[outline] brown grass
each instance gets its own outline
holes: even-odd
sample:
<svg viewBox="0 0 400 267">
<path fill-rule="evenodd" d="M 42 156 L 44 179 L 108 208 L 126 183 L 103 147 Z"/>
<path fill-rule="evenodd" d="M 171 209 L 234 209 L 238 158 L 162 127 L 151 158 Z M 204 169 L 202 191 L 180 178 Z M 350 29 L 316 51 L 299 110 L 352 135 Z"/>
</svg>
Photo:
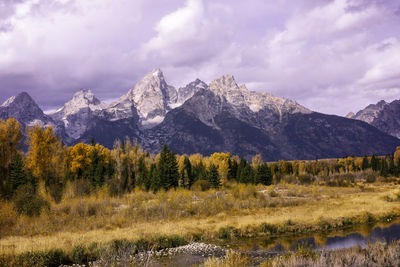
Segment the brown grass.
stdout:
<svg viewBox="0 0 400 267">
<path fill-rule="evenodd" d="M 149 238 L 162 235 L 173 235 L 188 236 L 198 235 L 215 239 L 218 228 L 231 226 L 241 230 L 264 223 L 275 225 L 283 225 L 289 221 L 299 224 L 310 225 L 318 225 L 323 221 L 340 221 L 341 217 L 358 217 L 359 223 L 367 221 L 369 216 L 381 217 L 387 214 L 400 214 L 400 202 L 387 200 L 387 195 L 397 195 L 397 186 L 388 184 L 374 184 L 351 188 L 336 188 L 320 186 L 303 186 L 282 184 L 275 186 L 248 186 L 232 184 L 228 188 L 218 192 L 214 191 L 199 192 L 180 189 L 175 191 L 152 193 L 138 191 L 120 198 L 111 198 L 105 193 L 78 198 L 67 194 L 60 204 L 51 203 L 51 210 L 36 218 L 17 216 L 13 211 L 9 203 L 1 203 L 0 213 L 10 215 L 0 216 L 0 224 L 5 225 L 0 230 L 4 237 L 0 241 L 0 253 L 21 253 L 27 251 L 47 250 L 57 248 L 68 250 L 79 244 L 89 244 L 93 242 L 105 243 L 117 239 L 128 239 Z"/>
</svg>

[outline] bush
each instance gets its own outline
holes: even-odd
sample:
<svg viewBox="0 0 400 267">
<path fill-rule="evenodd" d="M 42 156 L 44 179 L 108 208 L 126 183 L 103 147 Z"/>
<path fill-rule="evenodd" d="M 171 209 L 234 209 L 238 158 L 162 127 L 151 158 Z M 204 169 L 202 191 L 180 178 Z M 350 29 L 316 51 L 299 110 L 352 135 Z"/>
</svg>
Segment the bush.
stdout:
<svg viewBox="0 0 400 267">
<path fill-rule="evenodd" d="M 223 239 L 231 239 L 238 236 L 238 230 L 231 226 L 227 226 L 225 227 L 221 227 L 218 231 L 218 238 Z"/>
<path fill-rule="evenodd" d="M 314 179 L 311 175 L 307 174 L 302 174 L 297 177 L 300 184 L 304 184 L 307 185 L 311 184 L 314 180 Z"/>
<path fill-rule="evenodd" d="M 366 182 L 369 183 L 374 183 L 376 180 L 376 175 L 372 174 L 368 174 L 366 177 Z"/>
<path fill-rule="evenodd" d="M 75 180 L 74 187 L 74 192 L 75 196 L 86 196 L 90 195 L 91 191 L 91 184 L 89 180 L 85 179 L 80 179 L 76 181 Z"/>
<path fill-rule="evenodd" d="M 206 191 L 210 189 L 211 188 L 211 184 L 208 181 L 204 180 L 198 180 L 192 185 L 191 189 L 197 191 Z"/>
<path fill-rule="evenodd" d="M 258 226 L 258 231 L 262 233 L 273 234 L 277 233 L 278 229 L 278 227 L 274 225 L 266 223 L 263 223 Z"/>
<path fill-rule="evenodd" d="M 36 193 L 34 186 L 30 184 L 26 184 L 19 187 L 15 193 L 14 198 L 14 208 L 18 213 L 26 215 L 31 217 L 35 216 L 39 216 L 43 208 L 49 208 L 49 203 Z"/>
<path fill-rule="evenodd" d="M 82 264 L 82 263 L 86 263 L 88 258 L 85 248 L 81 245 L 78 245 L 74 247 L 71 252 L 71 259 L 73 263 Z"/>
<path fill-rule="evenodd" d="M 57 249 L 43 252 L 42 251 L 36 252 L 28 252 L 18 255 L 0 255 L 0 266 L 14 266 L 18 267 L 20 266 L 39 267 L 46 266 L 53 267 L 57 267 L 63 264 L 69 264 L 71 263 L 67 256 L 66 256 L 62 250 Z"/>
<path fill-rule="evenodd" d="M 121 188 L 119 180 L 117 178 L 113 178 L 113 179 L 108 180 L 107 184 L 109 192 L 109 195 L 112 197 L 121 196 L 123 194 L 123 190 Z"/>
<path fill-rule="evenodd" d="M 16 222 L 17 220 L 17 215 L 14 210 L 12 204 L 4 201 L 5 202 L 0 202 L 0 239 L 9 232 Z"/>
<path fill-rule="evenodd" d="M 63 195 L 64 188 L 64 184 L 61 182 L 55 182 L 57 183 L 50 184 L 48 188 L 48 190 L 51 196 L 56 203 L 60 203 L 62 199 Z"/>
</svg>

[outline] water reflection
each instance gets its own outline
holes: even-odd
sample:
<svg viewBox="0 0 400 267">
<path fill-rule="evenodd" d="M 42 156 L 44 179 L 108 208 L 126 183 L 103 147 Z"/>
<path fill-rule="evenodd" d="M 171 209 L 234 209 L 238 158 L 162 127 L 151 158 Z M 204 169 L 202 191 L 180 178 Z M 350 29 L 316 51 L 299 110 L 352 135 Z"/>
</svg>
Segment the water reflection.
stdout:
<svg viewBox="0 0 400 267">
<path fill-rule="evenodd" d="M 400 240 L 400 222 L 396 222 L 389 226 L 381 225 L 373 227 L 371 226 L 363 226 L 357 229 L 350 230 L 331 233 L 327 235 L 322 234 L 297 237 L 285 237 L 273 239 L 260 239 L 242 240 L 233 246 L 248 251 L 250 250 L 265 249 L 269 251 L 280 252 L 290 250 L 296 250 L 300 244 L 306 244 L 317 250 L 329 250 L 359 246 L 364 247 L 369 243 L 373 243 L 377 241 L 380 241 L 389 243 L 395 241 Z"/>
</svg>

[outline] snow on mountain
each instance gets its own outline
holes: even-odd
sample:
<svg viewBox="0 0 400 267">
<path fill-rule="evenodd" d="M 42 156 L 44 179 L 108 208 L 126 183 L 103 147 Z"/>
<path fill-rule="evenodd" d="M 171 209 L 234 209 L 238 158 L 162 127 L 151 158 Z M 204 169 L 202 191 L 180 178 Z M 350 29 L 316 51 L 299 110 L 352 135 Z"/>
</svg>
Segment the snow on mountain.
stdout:
<svg viewBox="0 0 400 267">
<path fill-rule="evenodd" d="M 215 94 L 224 97 L 232 106 L 236 107 L 240 114 L 242 108 L 249 108 L 252 112 L 256 113 L 265 108 L 267 108 L 280 114 L 285 113 L 311 113 L 310 110 L 300 105 L 296 102 L 288 99 L 274 96 L 270 93 L 249 91 L 244 84 L 239 86 L 232 75 L 226 75 L 213 81 L 208 88 L 210 90 Z"/>
<path fill-rule="evenodd" d="M 66 132 L 68 136 L 74 139 L 79 138 L 88 128 L 88 126 L 93 117 L 94 113 L 99 112 L 105 109 L 107 105 L 99 100 L 93 93 L 90 89 L 81 89 L 74 94 L 73 97 L 54 113 L 49 115 L 55 120 L 58 121 L 62 121 L 66 129 Z"/>
<path fill-rule="evenodd" d="M 27 92 L 23 92 L 19 94 L 11 97 L 4 102 L 0 107 L 0 119 L 6 119 L 12 117 L 19 121 L 19 122 L 25 126 L 31 126 L 35 124 L 39 124 L 43 126 L 55 126 L 54 122 L 46 115 L 43 112 L 37 104 L 31 97 Z"/>
<path fill-rule="evenodd" d="M 55 113 L 51 114 L 52 117 L 57 118 L 65 119 L 69 116 L 79 113 L 81 109 L 89 109 L 92 111 L 98 111 L 107 108 L 107 105 L 99 100 L 93 93 L 90 89 L 81 89 L 76 92 L 70 100 L 64 104 L 64 106 L 57 110 Z"/>
<path fill-rule="evenodd" d="M 182 104 L 187 100 L 193 96 L 194 94 L 200 90 L 203 90 L 207 88 L 208 86 L 207 84 L 199 79 L 196 79 L 196 80 L 188 84 L 184 87 L 179 88 L 178 93 L 178 101 L 177 99 L 178 106 Z"/>
<path fill-rule="evenodd" d="M 164 119 L 166 113 L 171 109 L 170 105 L 176 103 L 178 96 L 174 87 L 168 85 L 165 80 L 162 71 L 159 69 L 155 69 L 149 73 L 136 84 L 134 88 L 129 90 L 127 94 L 123 96 L 117 101 L 111 104 L 107 110 L 108 113 L 111 114 L 111 120 L 119 120 L 119 119 L 131 117 L 136 109 L 140 118 L 142 126 L 149 127 L 160 122 Z"/>
</svg>

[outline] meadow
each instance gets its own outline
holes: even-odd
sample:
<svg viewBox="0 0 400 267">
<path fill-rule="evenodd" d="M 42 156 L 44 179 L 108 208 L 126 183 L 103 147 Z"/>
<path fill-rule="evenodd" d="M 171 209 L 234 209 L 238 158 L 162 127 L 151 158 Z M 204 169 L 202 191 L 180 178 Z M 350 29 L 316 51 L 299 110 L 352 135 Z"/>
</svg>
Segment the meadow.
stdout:
<svg viewBox="0 0 400 267">
<path fill-rule="evenodd" d="M 347 187 L 335 187 L 323 185 L 305 185 L 282 183 L 270 186 L 229 183 L 219 190 L 212 189 L 204 191 L 199 190 L 175 189 L 154 193 L 137 190 L 119 197 L 110 197 L 106 188 L 88 196 L 75 196 L 72 183 L 68 184 L 63 199 L 58 203 L 54 202 L 41 185 L 41 193 L 50 204 L 38 217 L 31 217 L 17 214 L 9 202 L 2 202 L 0 210 L 1 237 L 0 242 L 0 254 L 17 256 L 29 253 L 40 253 L 59 250 L 71 258 L 77 248 L 81 248 L 85 257 L 97 258 L 92 248 L 102 248 L 121 240 L 146 243 L 142 249 L 150 249 L 155 245 L 161 247 L 176 246 L 194 241 L 201 241 L 217 243 L 222 240 L 230 240 L 263 236 L 269 237 L 350 228 L 357 225 L 374 223 L 380 221 L 389 222 L 400 216 L 400 191 L 395 178 L 387 182 L 364 183 L 359 182 Z"/>
</svg>

